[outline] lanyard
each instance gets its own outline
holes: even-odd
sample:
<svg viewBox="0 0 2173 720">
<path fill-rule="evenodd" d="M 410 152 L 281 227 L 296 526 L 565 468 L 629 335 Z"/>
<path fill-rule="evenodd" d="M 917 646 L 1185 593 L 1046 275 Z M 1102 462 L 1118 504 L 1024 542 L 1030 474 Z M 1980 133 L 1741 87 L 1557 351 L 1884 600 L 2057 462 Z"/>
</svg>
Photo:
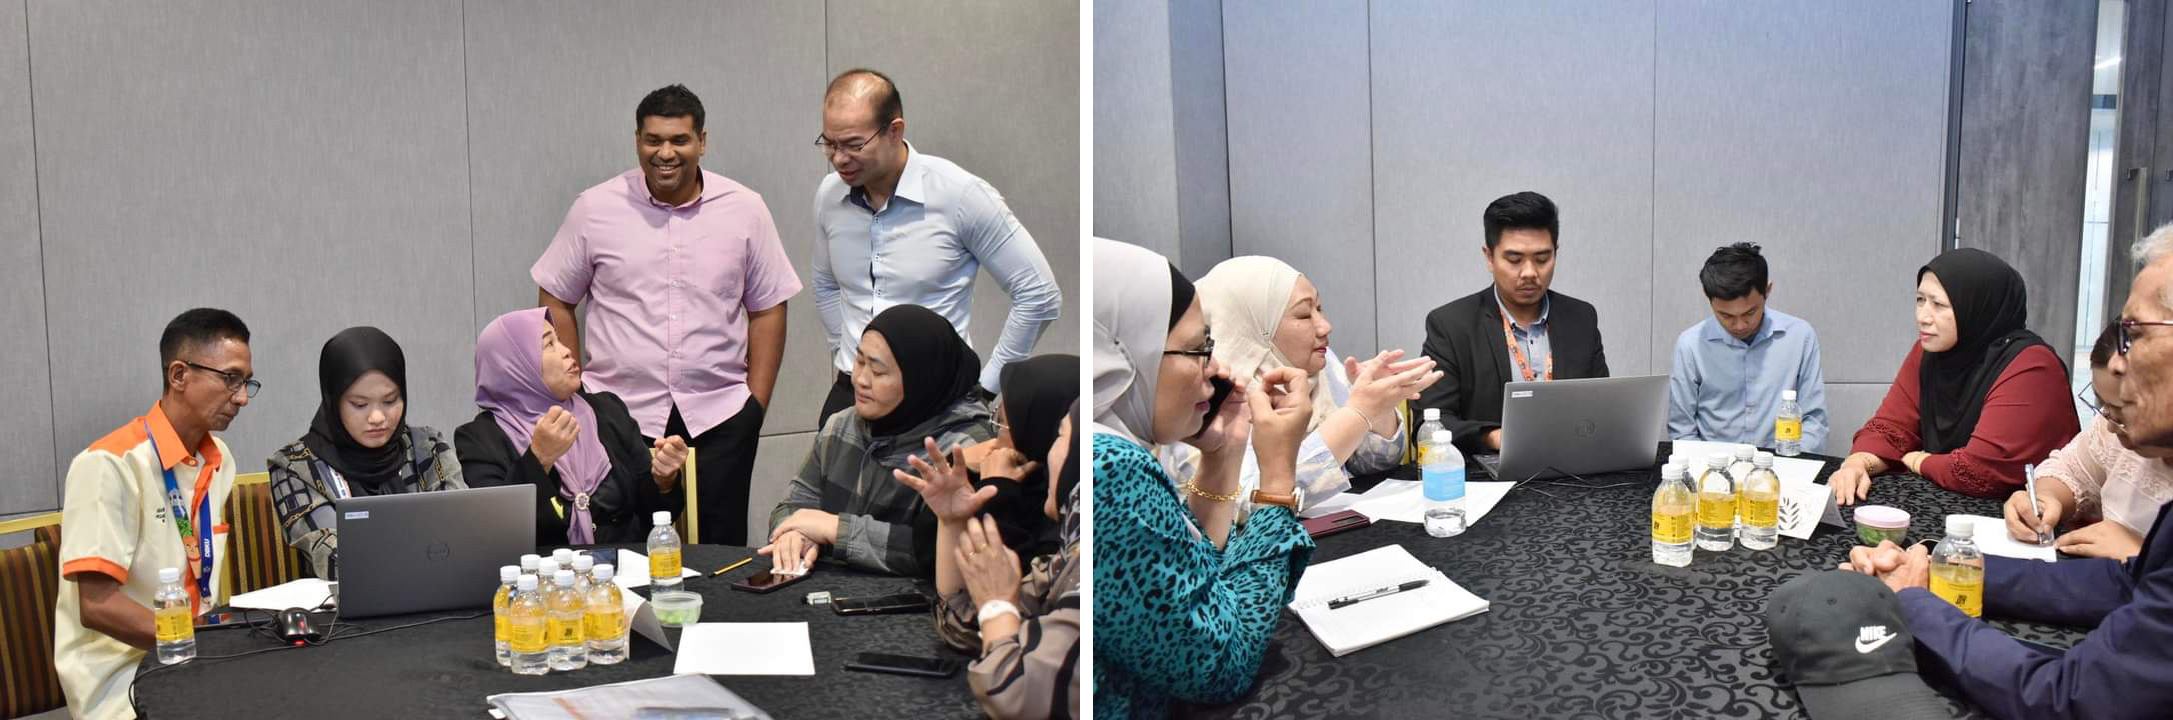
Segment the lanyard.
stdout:
<svg viewBox="0 0 2173 720">
<path fill-rule="evenodd" d="M 1546 363 L 1542 377 L 1535 378 L 1535 374 L 1528 363 L 1521 346 L 1515 339 L 1507 313 L 1505 309 L 1502 314 L 1502 323 L 1505 342 L 1517 365 L 1523 375 L 1523 379 L 1528 382 L 1538 379 L 1550 381 L 1554 378 L 1552 370 L 1554 362 L 1552 350 L 1550 345 L 1546 359 Z"/>
<path fill-rule="evenodd" d="M 193 568 L 199 596 L 203 602 L 211 602 L 211 577 L 213 557 L 209 493 L 205 494 L 192 518 L 186 511 L 187 506 L 173 470 L 164 463 L 154 440 L 152 442 L 155 458 L 163 469 L 164 482 L 174 521 L 184 546 L 195 545 L 198 567 Z M 145 422 L 146 436 L 155 438 Z"/>
</svg>

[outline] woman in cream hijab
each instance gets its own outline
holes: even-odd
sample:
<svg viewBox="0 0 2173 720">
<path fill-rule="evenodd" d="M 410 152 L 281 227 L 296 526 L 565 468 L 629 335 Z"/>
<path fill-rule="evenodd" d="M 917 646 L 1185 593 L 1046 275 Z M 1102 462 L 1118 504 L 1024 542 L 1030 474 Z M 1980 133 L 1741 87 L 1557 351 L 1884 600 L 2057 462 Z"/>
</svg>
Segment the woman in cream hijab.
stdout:
<svg viewBox="0 0 2173 720">
<path fill-rule="evenodd" d="M 1296 368 L 1310 376 L 1312 415 L 1295 463 L 1298 486 L 1304 489 L 1301 510 L 1350 488 L 1350 475 L 1388 469 L 1400 463 L 1403 446 L 1397 407 L 1403 400 L 1412 399 L 1442 376 L 1430 358 L 1402 361 L 1402 350 L 1385 351 L 1364 362 L 1340 358 L 1328 346 L 1332 327 L 1314 284 L 1290 265 L 1272 257 L 1246 256 L 1222 261 L 1196 284 L 1214 344 L 1214 357 L 1236 378 L 1256 378 L 1276 368 Z M 1258 485 L 1258 462 L 1248 452 L 1240 477 L 1245 495 Z M 1241 500 L 1237 515 L 1242 518 L 1249 510 Z"/>
</svg>

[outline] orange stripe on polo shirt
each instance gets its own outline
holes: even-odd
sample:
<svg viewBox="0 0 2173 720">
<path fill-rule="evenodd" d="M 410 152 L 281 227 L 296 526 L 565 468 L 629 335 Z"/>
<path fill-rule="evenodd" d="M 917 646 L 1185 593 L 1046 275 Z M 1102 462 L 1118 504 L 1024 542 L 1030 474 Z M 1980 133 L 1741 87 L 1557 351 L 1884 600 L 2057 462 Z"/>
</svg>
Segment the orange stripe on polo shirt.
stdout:
<svg viewBox="0 0 2173 720">
<path fill-rule="evenodd" d="M 126 584 L 129 576 L 128 569 L 107 559 L 98 557 L 84 557 L 65 563 L 61 569 L 61 577 L 66 578 L 81 573 L 97 573 L 109 577 L 122 584 Z"/>
</svg>

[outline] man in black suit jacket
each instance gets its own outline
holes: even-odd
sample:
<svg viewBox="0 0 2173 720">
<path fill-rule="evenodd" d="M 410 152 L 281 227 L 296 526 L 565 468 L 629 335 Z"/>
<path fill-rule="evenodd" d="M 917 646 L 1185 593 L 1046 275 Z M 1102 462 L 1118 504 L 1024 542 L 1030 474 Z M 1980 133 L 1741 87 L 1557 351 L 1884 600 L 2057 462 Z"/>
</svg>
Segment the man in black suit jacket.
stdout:
<svg viewBox="0 0 2173 720">
<path fill-rule="evenodd" d="M 1494 279 L 1491 286 L 1437 308 L 1427 315 L 1424 353 L 1445 375 L 1422 394 L 1418 408 L 1440 408 L 1443 421 L 1463 453 L 1498 452 L 1504 383 L 1515 381 L 1608 377 L 1608 371 L 1594 306 L 1549 289 L 1554 271 L 1559 226 L 1556 208 L 1548 198 L 1535 192 L 1520 192 L 1491 202 L 1483 215 L 1485 238 L 1483 251 Z"/>
</svg>

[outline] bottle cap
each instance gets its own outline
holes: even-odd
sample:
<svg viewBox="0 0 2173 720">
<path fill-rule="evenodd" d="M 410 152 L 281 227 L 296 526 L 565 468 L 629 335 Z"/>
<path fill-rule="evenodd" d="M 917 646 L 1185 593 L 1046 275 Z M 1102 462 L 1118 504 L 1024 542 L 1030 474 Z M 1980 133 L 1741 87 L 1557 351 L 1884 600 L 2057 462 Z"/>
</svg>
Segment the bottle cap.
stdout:
<svg viewBox="0 0 2173 720">
<path fill-rule="evenodd" d="M 1724 468 L 1730 463 L 1730 455 L 1723 453 L 1713 453 L 1708 455 L 1706 462 L 1707 468 Z"/>
<path fill-rule="evenodd" d="M 1782 391 L 1782 400 L 1792 402 L 1797 400 L 1798 396 L 1796 391 L 1792 389 Z"/>
<path fill-rule="evenodd" d="M 537 577 L 533 575 L 523 575 L 516 580 L 516 586 L 518 590 L 526 592 L 532 592 L 538 588 Z"/>
<path fill-rule="evenodd" d="M 1444 444 L 1448 444 L 1452 442 L 1452 435 L 1450 431 L 1446 430 L 1438 430 L 1433 433 L 1431 440 L 1435 443 Z"/>
<path fill-rule="evenodd" d="M 588 555 L 578 555 L 573 560 L 572 568 L 577 572 L 588 572 L 592 571 L 595 565 L 593 557 Z"/>
<path fill-rule="evenodd" d="M 605 583 L 611 581 L 615 574 L 615 570 L 612 564 L 606 563 L 595 565 L 592 571 L 592 577 L 599 583 Z"/>
<path fill-rule="evenodd" d="M 551 558 L 558 562 L 560 568 L 571 568 L 574 555 L 573 551 L 566 548 L 560 548 L 555 550 L 551 554 Z"/>
<path fill-rule="evenodd" d="M 1971 519 L 1965 515 L 1948 515 L 1946 519 L 1945 527 L 1947 536 L 1959 539 L 1969 539 L 1973 538 L 1974 525 Z"/>
<path fill-rule="evenodd" d="M 1754 457 L 1754 466 L 1760 468 L 1770 469 L 1773 465 L 1775 461 L 1775 456 L 1769 452 L 1758 452 Z"/>
<path fill-rule="evenodd" d="M 655 511 L 652 518 L 654 526 L 670 526 L 671 520 L 669 511 Z"/>
<path fill-rule="evenodd" d="M 158 576 L 161 583 L 178 583 L 181 579 L 181 570 L 178 568 L 164 568 L 158 571 Z"/>
<path fill-rule="evenodd" d="M 536 554 L 525 554 L 520 557 L 520 567 L 523 572 L 532 572 L 538 567 L 540 556 Z"/>
<path fill-rule="evenodd" d="M 522 574 L 520 567 L 508 565 L 500 567 L 499 576 L 502 583 L 512 583 Z"/>
<path fill-rule="evenodd" d="M 1423 412 L 1423 418 L 1427 421 L 1439 421 L 1441 414 L 1440 408 L 1425 408 Z"/>
<path fill-rule="evenodd" d="M 571 570 L 560 570 L 554 575 L 553 579 L 555 584 L 560 587 L 571 587 L 575 581 L 575 576 Z"/>
<path fill-rule="evenodd" d="M 1684 466 L 1678 463 L 1671 461 L 1663 466 L 1661 475 L 1663 479 L 1679 479 L 1686 476 L 1686 472 Z"/>
<path fill-rule="evenodd" d="M 539 564 L 539 571 L 537 575 L 547 581 L 554 576 L 562 568 L 555 559 L 547 558 L 543 558 Z"/>
<path fill-rule="evenodd" d="M 1734 456 L 1737 460 L 1744 461 L 1749 461 L 1754 457 L 1756 450 L 1753 446 L 1747 445 L 1737 445 L 1733 451 Z"/>
</svg>

